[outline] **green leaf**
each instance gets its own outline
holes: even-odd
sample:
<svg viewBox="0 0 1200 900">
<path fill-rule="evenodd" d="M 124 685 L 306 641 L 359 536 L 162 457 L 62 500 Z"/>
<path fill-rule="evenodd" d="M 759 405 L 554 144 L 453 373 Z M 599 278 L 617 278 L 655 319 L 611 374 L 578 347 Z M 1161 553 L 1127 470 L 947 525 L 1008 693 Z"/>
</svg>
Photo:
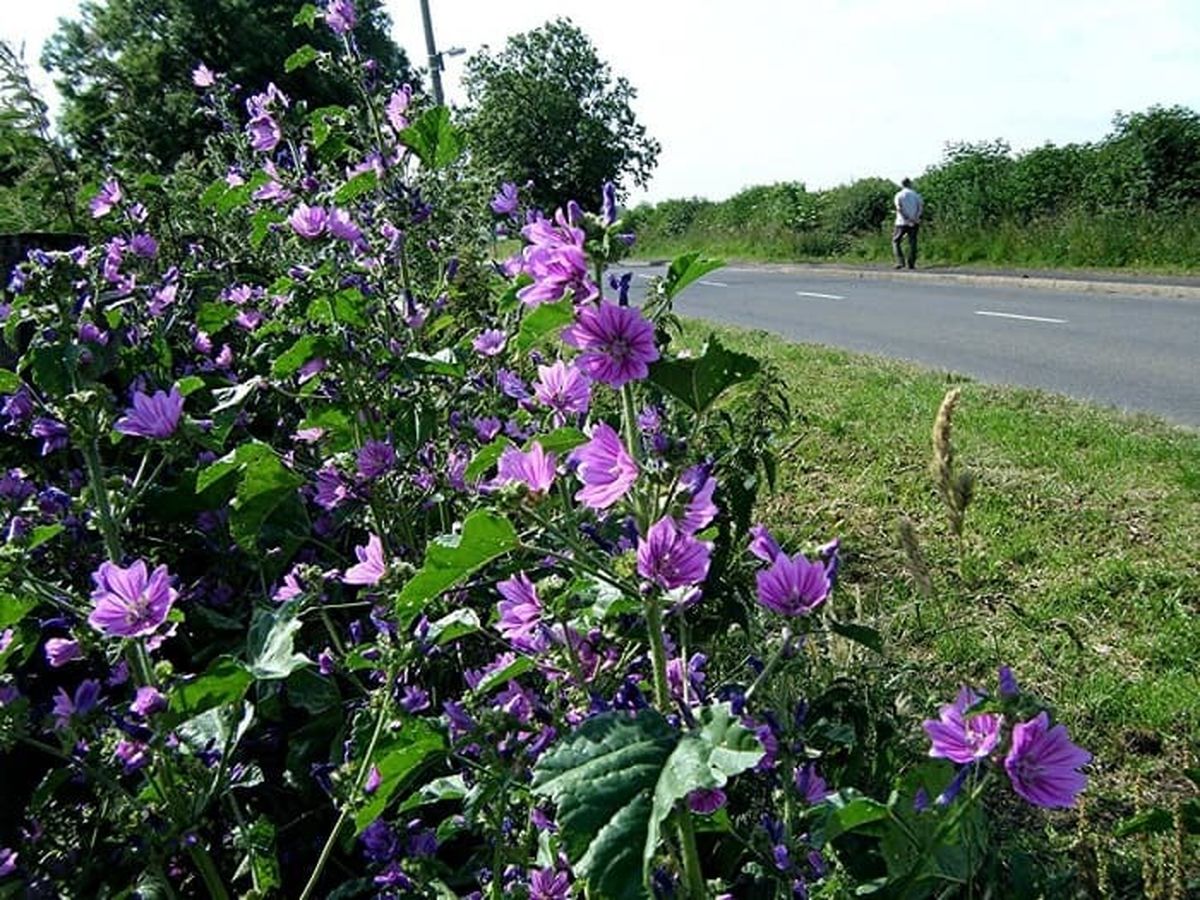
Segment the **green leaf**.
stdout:
<svg viewBox="0 0 1200 900">
<path fill-rule="evenodd" d="M 340 696 L 335 680 L 322 676 L 309 669 L 299 668 L 291 673 L 286 680 L 287 698 L 290 705 L 303 710 L 313 716 L 317 716 L 340 703 Z"/>
<path fill-rule="evenodd" d="M 4 629 L 17 624 L 25 618 L 38 604 L 36 600 L 18 597 L 10 594 L 0 594 L 0 629 Z"/>
<path fill-rule="evenodd" d="M 304 44 L 288 56 L 284 63 L 285 72 L 289 73 L 306 67 L 319 58 L 320 54 L 315 48 L 308 44 Z"/>
<path fill-rule="evenodd" d="M 208 187 L 201 195 L 199 199 L 199 204 L 201 208 L 205 209 L 213 207 L 228 191 L 230 187 L 227 181 L 222 177 L 215 180 Z"/>
<path fill-rule="evenodd" d="M 216 334 L 236 318 L 237 314 L 237 309 L 230 304 L 219 302 L 206 302 L 199 305 L 196 315 L 196 325 L 199 330 L 211 335 Z"/>
<path fill-rule="evenodd" d="M 385 735 L 375 748 L 373 763 L 378 769 L 382 780 L 378 788 L 354 814 L 355 834 L 360 833 L 384 813 L 390 800 L 406 781 L 436 756 L 444 753 L 445 745 L 442 735 L 421 718 L 407 718 L 398 732 Z"/>
<path fill-rule="evenodd" d="M 40 347 L 32 352 L 30 365 L 33 383 L 39 390 L 56 397 L 64 397 L 73 390 L 72 375 L 77 369 L 78 357 L 78 348 L 62 344 Z"/>
<path fill-rule="evenodd" d="M 176 382 L 176 386 L 183 397 L 187 397 L 199 390 L 205 387 L 206 383 L 202 377 L 192 375 L 183 377 Z"/>
<path fill-rule="evenodd" d="M 830 619 L 828 623 L 830 630 L 845 638 L 868 648 L 879 654 L 883 654 L 883 639 L 881 634 L 875 629 L 858 624 L 841 622 Z"/>
<path fill-rule="evenodd" d="M 326 142 L 332 131 L 333 124 L 342 124 L 345 120 L 347 110 L 343 106 L 331 105 L 313 110 L 309 115 L 309 119 L 313 133 L 313 146 L 318 149 Z"/>
<path fill-rule="evenodd" d="M 22 384 L 20 377 L 13 372 L 5 369 L 0 369 L 0 394 L 11 394 L 18 391 Z"/>
<path fill-rule="evenodd" d="M 252 877 L 253 893 L 245 896 L 268 897 L 274 889 L 283 886 L 282 877 L 275 850 L 276 829 L 273 823 L 261 815 L 250 825 L 240 825 L 233 830 L 233 845 L 244 855 L 233 877 L 235 881 L 248 874 Z"/>
<path fill-rule="evenodd" d="M 1173 832 L 1175 828 L 1174 816 L 1171 811 L 1163 808 L 1155 807 L 1143 811 L 1118 823 L 1114 830 L 1115 837 L 1124 837 L 1136 834 L 1164 834 Z M 1193 798 L 1181 804 L 1180 813 L 1185 832 L 1195 835 L 1200 833 L 1200 799 Z"/>
<path fill-rule="evenodd" d="M 275 609 L 262 609 L 256 613 L 248 635 L 248 654 L 251 661 L 249 670 L 256 680 L 276 680 L 286 678 L 298 669 L 312 663 L 307 657 L 295 651 L 295 638 L 302 625 L 291 606 L 286 605 Z"/>
<path fill-rule="evenodd" d="M 518 655 L 507 665 L 499 669 L 490 672 L 482 678 L 472 691 L 475 696 L 481 697 L 506 684 L 510 681 L 531 670 L 535 667 L 534 661 L 528 656 Z"/>
<path fill-rule="evenodd" d="M 483 477 L 491 468 L 495 466 L 506 448 L 514 445 L 508 437 L 500 436 L 476 452 L 476 453 L 464 472 L 464 478 L 467 483 L 472 483 Z"/>
<path fill-rule="evenodd" d="M 687 286 L 710 272 L 725 266 L 724 260 L 704 257 L 698 252 L 689 252 L 678 257 L 671 263 L 663 283 L 667 298 L 673 298 L 681 292 Z"/>
<path fill-rule="evenodd" d="M 411 810 L 420 806 L 452 800 L 461 800 L 467 796 L 468 790 L 462 775 L 456 774 L 435 779 L 411 794 L 399 807 L 400 812 Z"/>
<path fill-rule="evenodd" d="M 279 211 L 269 208 L 261 208 L 251 218 L 251 225 L 250 244 L 255 249 L 259 248 L 270 232 L 273 225 L 286 221 L 286 217 Z"/>
<path fill-rule="evenodd" d="M 240 702 L 253 678 L 243 663 L 229 656 L 222 656 L 212 663 L 204 674 L 174 686 L 169 695 L 169 710 L 181 719 L 190 718 L 218 706 L 234 705 Z"/>
<path fill-rule="evenodd" d="M 320 14 L 318 9 L 313 3 L 305 3 L 295 15 L 293 19 L 293 25 L 298 26 L 303 25 L 312 28 Z"/>
<path fill-rule="evenodd" d="M 261 456 L 252 464 L 246 466 L 234 497 L 230 504 L 230 533 L 239 546 L 248 551 L 255 551 L 261 528 L 274 511 L 286 501 L 295 498 L 297 489 L 304 484 L 305 478 L 286 468 L 273 453 Z"/>
<path fill-rule="evenodd" d="M 704 411 L 729 387 L 752 378 L 761 369 L 758 360 L 748 354 L 727 350 L 713 333 L 709 338 L 700 357 L 658 361 L 651 366 L 650 380 L 699 414 Z"/>
<path fill-rule="evenodd" d="M 650 829 L 654 793 L 664 766 L 678 744 L 678 735 L 657 711 L 646 709 L 632 717 L 622 712 L 605 713 L 590 719 L 543 754 L 534 768 L 533 793 L 548 797 L 555 803 L 564 846 L 576 874 L 587 882 L 592 892 L 613 900 L 649 897 L 645 884 L 644 850 Z"/>
<path fill-rule="evenodd" d="M 461 378 L 465 375 L 466 369 L 465 363 L 458 359 L 452 348 L 446 347 L 433 354 L 417 353 L 410 353 L 405 358 L 405 362 L 418 374 L 442 375 Z"/>
<path fill-rule="evenodd" d="M 369 192 L 375 188 L 378 182 L 378 176 L 372 168 L 356 175 L 338 188 L 334 195 L 334 201 L 338 204 L 346 204 Z"/>
<path fill-rule="evenodd" d="M 329 352 L 328 341 L 324 336 L 308 334 L 298 338 L 289 349 L 276 358 L 272 365 L 272 375 L 278 378 L 286 378 L 294 374 L 313 358 L 323 356 Z"/>
<path fill-rule="evenodd" d="M 174 729 L 185 745 L 197 753 L 214 748 L 222 750 L 228 747 L 230 754 L 254 720 L 254 707 L 246 701 L 242 706 L 226 705 L 211 708 L 200 714 L 178 724 Z"/>
<path fill-rule="evenodd" d="M 817 824 L 812 829 L 813 843 L 819 847 L 829 843 L 842 834 L 861 829 L 888 818 L 888 809 L 886 805 L 864 795 L 853 789 L 844 789 L 831 795 L 819 806 L 820 814 Z"/>
<path fill-rule="evenodd" d="M 548 434 L 535 436 L 525 443 L 526 452 L 534 441 L 538 442 L 547 453 L 552 452 L 560 454 L 566 453 L 587 442 L 588 438 L 583 432 L 576 428 L 567 426 L 559 428 Z"/>
<path fill-rule="evenodd" d="M 427 109 L 407 128 L 400 132 L 399 139 L 403 144 L 411 149 L 426 168 L 437 169 L 447 166 L 458 158 L 464 146 L 464 140 L 461 130 L 451 124 L 449 111 L 444 105 Z"/>
<path fill-rule="evenodd" d="M 26 551 L 31 551 L 43 545 L 54 538 L 64 530 L 65 526 L 56 522 L 55 524 L 43 525 L 34 528 L 30 537 L 29 542 L 26 546 Z"/>
<path fill-rule="evenodd" d="M 466 517 L 460 535 L 445 536 L 430 543 L 422 567 L 403 588 L 396 602 L 396 612 L 402 628 L 406 626 L 424 607 L 428 602 L 461 582 L 484 565 L 518 547 L 520 543 L 515 529 L 505 517 L 486 510 L 476 510 Z"/>
<path fill-rule="evenodd" d="M 427 640 L 438 646 L 450 643 L 464 636 L 476 633 L 481 630 L 481 625 L 478 615 L 474 610 L 465 607 L 455 610 L 430 624 L 426 637 Z"/>
<path fill-rule="evenodd" d="M 551 334 L 555 334 L 564 327 L 574 322 L 574 306 L 570 298 L 554 303 L 540 305 L 522 319 L 515 343 L 517 349 L 522 352 L 529 350 Z"/>
<path fill-rule="evenodd" d="M 659 841 L 661 824 L 681 800 L 694 790 L 724 787 L 728 779 L 755 766 L 764 754 L 763 747 L 754 734 L 733 717 L 729 704 L 717 704 L 700 710 L 699 718 L 700 729 L 683 735 L 666 762 L 655 787 L 652 811 L 643 852 L 643 870 L 649 873 Z"/>
</svg>

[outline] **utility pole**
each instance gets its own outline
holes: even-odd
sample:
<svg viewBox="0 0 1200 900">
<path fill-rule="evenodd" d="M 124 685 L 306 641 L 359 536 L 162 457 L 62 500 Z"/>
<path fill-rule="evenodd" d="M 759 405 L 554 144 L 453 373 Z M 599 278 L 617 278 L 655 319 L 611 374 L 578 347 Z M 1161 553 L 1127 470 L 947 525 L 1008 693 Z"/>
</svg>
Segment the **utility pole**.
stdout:
<svg viewBox="0 0 1200 900">
<path fill-rule="evenodd" d="M 429 60 L 429 67 L 434 99 L 437 105 L 444 105 L 444 98 L 441 77 L 442 59 L 436 48 L 428 0 L 420 0 L 424 29 L 425 38 Z"/>
</svg>

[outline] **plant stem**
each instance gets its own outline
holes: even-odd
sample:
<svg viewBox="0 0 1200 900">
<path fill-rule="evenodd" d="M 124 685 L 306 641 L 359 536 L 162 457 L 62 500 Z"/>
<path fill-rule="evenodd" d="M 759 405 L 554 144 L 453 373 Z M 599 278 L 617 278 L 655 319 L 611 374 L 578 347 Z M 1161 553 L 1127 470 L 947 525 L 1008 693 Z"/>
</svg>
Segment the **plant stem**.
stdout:
<svg viewBox="0 0 1200 900">
<path fill-rule="evenodd" d="M 688 896 L 694 900 L 703 900 L 707 895 L 707 889 L 700 863 L 693 824 L 689 810 L 681 802 L 677 809 L 679 839 L 684 868 L 684 874 Z"/>
<path fill-rule="evenodd" d="M 775 670 L 783 658 L 790 644 L 792 636 L 790 628 L 784 627 L 782 634 L 782 641 L 780 646 L 747 690 L 743 699 L 748 703 L 752 697 L 766 680 Z"/>
<path fill-rule="evenodd" d="M 118 527 L 113 514 L 106 488 L 104 484 L 99 458 L 99 453 L 95 437 L 83 443 L 82 448 L 90 486 L 95 498 L 101 532 L 109 558 L 114 564 L 118 564 L 123 560 Z"/>
<path fill-rule="evenodd" d="M 189 848 L 188 853 L 198 870 L 211 898 L 215 900 L 228 900 L 229 894 L 211 857 L 203 846 L 196 845 Z"/>
<path fill-rule="evenodd" d="M 667 664 L 663 639 L 662 615 L 657 594 L 653 592 L 646 600 L 645 612 L 648 638 L 651 654 L 655 696 L 655 702 L 661 713 L 666 714 L 670 711 L 671 705 L 669 687 L 667 676 Z"/>
</svg>

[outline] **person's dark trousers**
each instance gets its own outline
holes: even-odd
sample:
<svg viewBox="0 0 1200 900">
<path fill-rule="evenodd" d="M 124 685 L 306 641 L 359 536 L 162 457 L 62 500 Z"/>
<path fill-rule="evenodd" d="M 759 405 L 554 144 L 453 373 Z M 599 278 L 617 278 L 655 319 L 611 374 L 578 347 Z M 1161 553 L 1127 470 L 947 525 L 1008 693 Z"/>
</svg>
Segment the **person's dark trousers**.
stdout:
<svg viewBox="0 0 1200 900">
<path fill-rule="evenodd" d="M 898 268 L 905 265 L 910 269 L 914 269 L 917 255 L 917 238 L 919 225 L 915 224 L 909 225 L 895 225 L 892 242 Z M 901 244 L 906 235 L 908 239 L 908 252 L 906 260 L 902 251 Z"/>
</svg>

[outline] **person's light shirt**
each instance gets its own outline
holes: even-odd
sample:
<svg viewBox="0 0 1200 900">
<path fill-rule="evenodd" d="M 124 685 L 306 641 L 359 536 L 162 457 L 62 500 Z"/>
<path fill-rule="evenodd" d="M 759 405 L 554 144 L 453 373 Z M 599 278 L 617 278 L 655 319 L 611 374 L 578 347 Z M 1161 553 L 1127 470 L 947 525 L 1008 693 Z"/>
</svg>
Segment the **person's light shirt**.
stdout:
<svg viewBox="0 0 1200 900">
<path fill-rule="evenodd" d="M 914 190 L 910 188 L 903 188 L 895 195 L 894 204 L 896 211 L 895 225 L 911 225 L 918 224 L 923 213 L 923 201 L 920 195 Z"/>
</svg>

